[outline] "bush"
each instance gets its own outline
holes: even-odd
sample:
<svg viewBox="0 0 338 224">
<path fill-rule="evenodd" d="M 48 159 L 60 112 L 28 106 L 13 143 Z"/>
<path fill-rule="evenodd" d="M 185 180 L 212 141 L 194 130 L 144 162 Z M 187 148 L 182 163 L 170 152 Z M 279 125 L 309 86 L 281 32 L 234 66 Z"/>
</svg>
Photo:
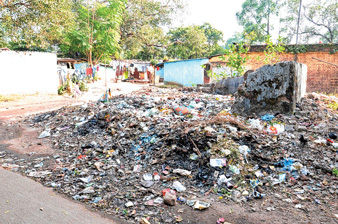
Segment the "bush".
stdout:
<svg viewBox="0 0 338 224">
<path fill-rule="evenodd" d="M 80 91 L 84 91 L 82 92 L 87 91 L 88 91 L 88 87 L 86 83 L 83 81 L 79 81 L 79 87 Z"/>
</svg>

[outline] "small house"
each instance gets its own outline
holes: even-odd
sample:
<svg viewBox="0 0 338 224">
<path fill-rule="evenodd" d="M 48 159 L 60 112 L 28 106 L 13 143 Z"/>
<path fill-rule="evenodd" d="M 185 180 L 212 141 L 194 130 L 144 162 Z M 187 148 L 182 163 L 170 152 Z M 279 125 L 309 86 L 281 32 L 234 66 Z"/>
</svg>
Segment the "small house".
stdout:
<svg viewBox="0 0 338 224">
<path fill-rule="evenodd" d="M 169 62 L 163 62 L 164 68 L 164 83 L 175 83 L 180 84 L 184 86 L 194 86 L 200 84 L 205 84 L 210 82 L 210 78 L 208 76 L 207 71 L 210 67 L 209 64 L 209 59 L 206 58 L 194 59 L 175 61 Z"/>
</svg>

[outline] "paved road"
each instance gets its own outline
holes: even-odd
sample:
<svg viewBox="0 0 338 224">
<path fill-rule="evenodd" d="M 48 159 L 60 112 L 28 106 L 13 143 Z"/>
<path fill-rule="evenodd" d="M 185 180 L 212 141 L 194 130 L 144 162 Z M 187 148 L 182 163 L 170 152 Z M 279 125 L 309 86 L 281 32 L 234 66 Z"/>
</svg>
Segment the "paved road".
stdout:
<svg viewBox="0 0 338 224">
<path fill-rule="evenodd" d="M 30 179 L 23 177 L 20 175 L 0 168 L 0 223 L 3 224 L 78 224 L 115 224 L 116 222 L 100 216 L 100 214 L 87 210 L 85 206 L 69 200 L 54 192 L 52 189 L 44 187 L 40 184 Z"/>
<path fill-rule="evenodd" d="M 111 89 L 113 95 L 127 94 L 133 91 L 139 90 L 148 85 L 143 85 L 127 83 L 118 83 L 108 82 L 105 88 L 105 82 L 101 80 L 98 81 L 89 85 L 89 92 L 84 92 L 82 96 L 77 98 L 73 98 L 70 96 L 46 95 L 29 95 L 17 100 L 13 102 L 0 102 L 0 120 L 5 120 L 14 119 L 32 114 L 56 110 L 64 106 L 76 105 L 80 105 L 87 102 L 92 101 L 96 101 L 102 96 L 105 91 L 109 88 Z"/>
</svg>

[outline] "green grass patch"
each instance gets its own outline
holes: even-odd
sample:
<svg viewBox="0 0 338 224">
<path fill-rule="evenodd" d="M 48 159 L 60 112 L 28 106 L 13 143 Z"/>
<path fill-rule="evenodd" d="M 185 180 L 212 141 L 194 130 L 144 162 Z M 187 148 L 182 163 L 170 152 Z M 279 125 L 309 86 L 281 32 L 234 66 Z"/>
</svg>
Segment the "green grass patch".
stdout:
<svg viewBox="0 0 338 224">
<path fill-rule="evenodd" d="M 328 107 L 334 111 L 337 111 L 338 109 L 338 102 L 332 101 L 334 102 L 329 103 L 328 106 Z"/>
</svg>

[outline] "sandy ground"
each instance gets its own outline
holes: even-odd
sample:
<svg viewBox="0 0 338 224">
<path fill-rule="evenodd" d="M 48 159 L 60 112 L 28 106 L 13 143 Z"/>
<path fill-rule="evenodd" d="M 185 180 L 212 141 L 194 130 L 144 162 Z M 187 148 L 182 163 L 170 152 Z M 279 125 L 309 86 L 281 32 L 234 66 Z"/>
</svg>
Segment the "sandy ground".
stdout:
<svg viewBox="0 0 338 224">
<path fill-rule="evenodd" d="M 27 115 L 49 111 L 58 109 L 65 106 L 75 105 L 79 105 L 91 101 L 97 101 L 104 93 L 109 87 L 111 89 L 112 95 L 126 94 L 140 89 L 148 85 L 142 85 L 127 83 L 119 83 L 107 82 L 107 87 L 105 86 L 105 82 L 101 80 L 98 81 L 89 85 L 90 88 L 88 92 L 84 92 L 82 96 L 75 98 L 67 95 L 63 96 L 53 95 L 27 95 L 15 101 L 7 102 L 0 102 L 0 120 L 6 120 L 15 119 L 23 117 Z"/>
</svg>

